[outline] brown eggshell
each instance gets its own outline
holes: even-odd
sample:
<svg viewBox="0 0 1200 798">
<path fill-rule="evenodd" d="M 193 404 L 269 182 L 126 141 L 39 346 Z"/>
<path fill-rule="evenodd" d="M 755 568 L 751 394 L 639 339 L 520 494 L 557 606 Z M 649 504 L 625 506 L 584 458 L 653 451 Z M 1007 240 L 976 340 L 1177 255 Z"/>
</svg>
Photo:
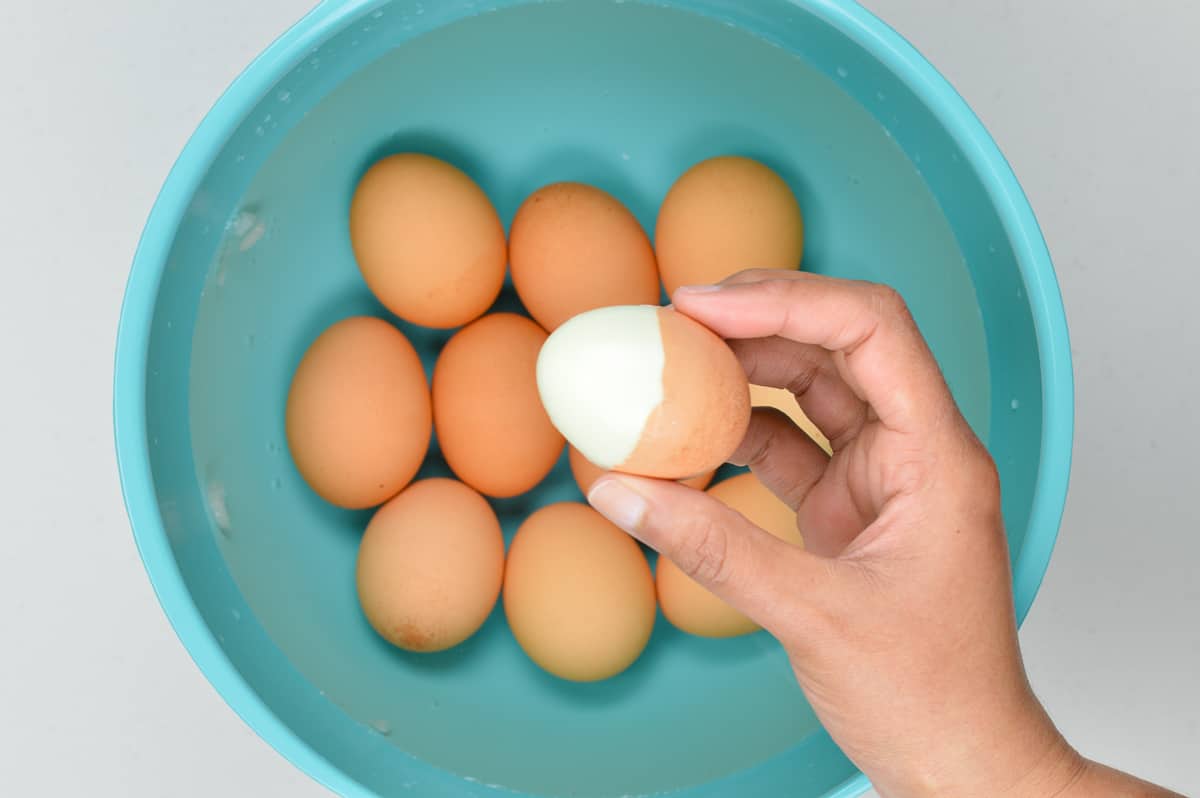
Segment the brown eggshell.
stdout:
<svg viewBox="0 0 1200 798">
<path fill-rule="evenodd" d="M 551 423 L 541 403 L 536 384 L 536 359 L 547 334 L 534 321 L 512 313 L 489 314 L 459 331 L 446 344 L 436 364 L 433 379 L 433 401 L 435 424 L 441 450 L 455 475 L 479 491 L 493 497 L 510 497 L 532 489 L 555 465 L 566 441 Z"/>
<path fill-rule="evenodd" d="M 517 211 L 510 233 L 510 262 L 514 286 L 526 309 L 545 329 L 551 332 L 572 316 L 597 307 L 627 304 L 657 304 L 660 295 L 657 269 L 652 245 L 634 216 L 616 199 L 600 189 L 580 183 L 566 182 L 548 185 L 531 194 Z"/>
<path fill-rule="evenodd" d="M 371 626 L 389 642 L 408 651 L 433 652 L 451 647 L 467 639 L 484 623 L 499 597 L 504 569 L 504 544 L 499 521 L 486 500 L 472 489 L 454 480 L 437 478 L 418 481 L 379 509 L 370 522 L 360 544 L 356 576 L 360 604 Z"/>
<path fill-rule="evenodd" d="M 663 378 L 663 400 L 647 420 L 636 448 L 615 470 L 633 474 L 672 479 L 688 478 L 713 471 L 727 460 L 744 438 L 750 415 L 748 380 L 740 363 L 725 342 L 701 324 L 669 308 L 660 308 L 658 314 L 664 355 Z"/>
<path fill-rule="evenodd" d="M 355 316 L 332 325 L 315 340 L 305 354 L 293 378 L 286 403 L 286 432 L 290 453 L 301 475 L 314 491 L 333 504 L 350 509 L 376 506 L 399 492 L 414 477 L 428 449 L 431 435 L 431 409 L 429 389 L 419 357 L 404 335 L 384 320 Z"/>
<path fill-rule="evenodd" d="M 349 222 L 351 243 L 361 272 L 369 288 L 384 306 L 406 321 L 435 328 L 450 328 L 466 324 L 484 313 L 498 296 L 504 278 L 507 250 L 502 223 L 486 195 L 465 173 L 445 162 L 425 154 L 409 153 L 388 156 L 374 164 L 361 179 L 352 199 Z"/>
<path fill-rule="evenodd" d="M 798 269 L 803 255 L 804 229 L 800 208 L 788 184 L 770 168 L 754 160 L 737 156 L 719 156 L 694 165 L 677 180 L 663 201 L 656 224 L 655 247 L 660 274 L 668 294 L 682 285 L 712 284 L 745 269 Z"/>
<path fill-rule="evenodd" d="M 508 623 L 524 652 L 543 669 L 566 680 L 585 682 L 601 680 L 622 672 L 638 658 L 649 640 L 655 620 L 654 584 L 649 565 L 636 542 L 587 505 L 572 502 L 550 505 L 535 512 L 521 526 L 512 541 L 506 566 L 503 602 Z"/>
<path fill-rule="evenodd" d="M 800 406 L 795 396 L 787 389 L 770 387 L 750 384 L 750 399 L 752 407 L 768 407 L 777 409 L 785 413 L 791 420 L 828 453 L 832 453 L 830 443 L 826 437 L 808 417 Z"/>
</svg>

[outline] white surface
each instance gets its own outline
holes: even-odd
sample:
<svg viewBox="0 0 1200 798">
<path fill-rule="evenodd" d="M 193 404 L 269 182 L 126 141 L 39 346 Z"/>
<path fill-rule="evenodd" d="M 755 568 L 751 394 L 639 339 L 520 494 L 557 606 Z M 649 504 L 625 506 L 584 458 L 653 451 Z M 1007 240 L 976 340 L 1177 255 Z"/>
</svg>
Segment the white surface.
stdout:
<svg viewBox="0 0 1200 798">
<path fill-rule="evenodd" d="M 552 423 L 586 459 L 607 470 L 625 463 L 637 448 L 649 416 L 663 402 L 664 344 L 656 306 L 601 307 L 569 319 L 550 335 L 537 359 L 537 379 L 540 396 Z"/>
<path fill-rule="evenodd" d="M 5 544 L 0 562 L 0 770 L 5 795 L 169 797 L 327 795 L 253 735 L 219 699 L 184 653 L 156 605 L 128 533 L 115 476 L 109 412 L 112 347 L 123 282 L 141 225 L 171 163 L 211 100 L 270 39 L 306 9 L 306 0 L 117 1 L 60 8 L 27 2 L 0 3 L 0 115 L 0 262 L 5 280 L 0 296 L 0 429 L 4 468 Z M 1072 324 L 1079 394 L 1079 417 L 1073 489 L 1058 551 L 1022 636 L 1033 683 L 1068 736 L 1084 752 L 1191 794 L 1200 794 L 1200 686 L 1200 513 L 1196 501 L 1198 292 L 1200 89 L 1194 34 L 1200 27 L 1200 5 L 1178 0 L 1016 0 L 969 4 L 953 0 L 868 0 L 868 4 L 910 37 L 961 90 L 996 136 L 1029 192 L 1056 257 Z"/>
</svg>

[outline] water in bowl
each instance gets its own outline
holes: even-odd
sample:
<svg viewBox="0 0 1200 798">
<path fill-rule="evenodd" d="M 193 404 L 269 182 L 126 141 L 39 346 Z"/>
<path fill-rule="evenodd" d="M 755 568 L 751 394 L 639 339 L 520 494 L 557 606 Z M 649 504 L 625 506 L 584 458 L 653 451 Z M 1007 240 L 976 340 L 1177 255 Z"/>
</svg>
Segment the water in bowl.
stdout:
<svg viewBox="0 0 1200 798">
<path fill-rule="evenodd" d="M 322 696 L 386 744 L 471 779 L 532 793 L 591 796 L 650 793 L 706 782 L 755 765 L 796 746 L 813 744 L 822 735 L 779 647 L 763 633 L 731 641 L 704 641 L 675 632 L 661 617 L 646 654 L 621 677 L 593 685 L 572 685 L 542 673 L 523 656 L 497 610 L 479 635 L 448 653 L 420 656 L 397 651 L 376 637 L 359 613 L 354 588 L 355 546 L 370 514 L 332 509 L 308 491 L 288 458 L 282 412 L 291 374 L 309 342 L 329 323 L 356 312 L 388 316 L 367 292 L 354 264 L 347 233 L 348 204 L 357 178 L 373 160 L 389 152 L 420 149 L 463 167 L 487 191 L 507 225 L 523 197 L 547 181 L 580 180 L 603 187 L 624 201 L 652 234 L 657 207 L 673 179 L 696 160 L 732 152 L 762 159 L 789 180 L 807 216 L 806 268 L 819 273 L 886 281 L 905 294 L 970 422 L 986 438 L 990 408 L 987 351 L 974 285 L 950 226 L 915 163 L 888 130 L 886 112 L 870 111 L 842 90 L 847 68 L 824 73 L 800 57 L 733 27 L 688 13 L 630 4 L 536 5 L 477 16 L 407 42 L 361 69 L 302 115 L 284 109 L 246 121 L 251 136 L 279 137 L 232 214 L 206 279 L 194 330 L 189 395 L 192 449 L 198 483 L 207 487 L 212 537 L 252 617 L 291 665 Z M 579 498 L 564 461 L 544 485 L 528 496 L 495 503 L 510 537 L 524 515 L 546 502 Z M 401 324 L 430 366 L 449 333 Z M 280 106 L 296 107 L 299 92 L 282 84 L 273 95 Z M 425 475 L 449 473 L 434 451 Z M 296 68 L 319 70 L 321 53 Z M 508 288 L 498 305 L 517 307 Z M 382 31 L 390 17 L 367 16 Z"/>
</svg>

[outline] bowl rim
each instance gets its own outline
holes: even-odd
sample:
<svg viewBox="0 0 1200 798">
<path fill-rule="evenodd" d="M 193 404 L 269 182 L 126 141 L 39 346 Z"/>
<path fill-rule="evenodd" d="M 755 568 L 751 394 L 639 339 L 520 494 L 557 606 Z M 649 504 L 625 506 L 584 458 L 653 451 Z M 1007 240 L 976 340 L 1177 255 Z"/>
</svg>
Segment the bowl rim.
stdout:
<svg viewBox="0 0 1200 798">
<path fill-rule="evenodd" d="M 287 72 L 297 58 L 340 29 L 342 22 L 385 3 L 381 0 L 323 0 L 251 61 L 217 100 L 188 141 L 165 180 L 147 220 L 132 263 L 121 310 L 116 342 L 113 393 L 114 439 L 123 496 L 137 548 L 158 599 L 175 632 L 205 677 L 242 720 L 289 761 L 338 795 L 373 798 L 376 794 L 335 766 L 283 723 L 239 673 L 201 616 L 173 556 L 158 506 L 150 465 L 146 425 L 146 373 L 153 309 L 176 231 L 207 170 L 243 118 Z M 1037 593 L 1056 542 L 1068 488 L 1074 430 L 1074 383 L 1066 315 L 1050 254 L 1030 204 L 1007 160 L 974 112 L 946 79 L 899 33 L 853 0 L 786 0 L 797 7 L 812 12 L 871 54 L 914 92 L 952 136 L 980 178 L 1014 250 L 1031 309 L 1041 367 L 1043 415 L 1040 461 L 1026 537 L 1012 569 L 1017 622 L 1023 621 Z M 871 785 L 861 772 L 827 794 L 827 798 L 849 798 L 865 792 Z M 411 31 L 413 36 L 480 12 L 478 3 Z M 653 0 L 655 4 L 688 7 L 688 0 Z M 528 0 L 494 0 L 493 6 L 520 4 Z"/>
</svg>

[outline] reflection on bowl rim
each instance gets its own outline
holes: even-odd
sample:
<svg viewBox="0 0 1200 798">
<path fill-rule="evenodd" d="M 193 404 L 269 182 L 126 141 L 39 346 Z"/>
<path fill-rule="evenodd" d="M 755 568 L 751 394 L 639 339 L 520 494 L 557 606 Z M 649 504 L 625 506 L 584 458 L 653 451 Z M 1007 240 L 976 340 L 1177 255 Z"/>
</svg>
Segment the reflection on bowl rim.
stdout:
<svg viewBox="0 0 1200 798">
<path fill-rule="evenodd" d="M 133 261 L 120 318 L 114 372 L 114 431 L 123 493 L 138 549 L 160 602 L 181 641 L 209 681 L 250 727 L 294 764 L 340 795 L 370 797 L 372 793 L 323 757 L 283 723 L 239 674 L 203 619 L 187 589 L 168 542 L 155 494 L 146 435 L 146 379 L 148 347 L 156 297 L 176 231 L 196 190 L 232 132 L 293 65 L 296 54 L 309 51 L 340 30 L 344 22 L 379 4 L 378 0 L 325 0 L 272 44 L 237 77 L 197 128 L 173 167 L 153 207 Z M 1008 163 L 977 117 L 947 81 L 901 36 L 852 0 L 791 0 L 810 9 L 875 58 L 915 93 L 955 140 L 982 181 L 1013 248 L 1031 309 L 1041 365 L 1043 392 L 1043 428 L 1039 463 L 1056 467 L 1039 469 L 1026 538 L 1013 568 L 1017 618 L 1023 620 L 1037 592 L 1055 542 L 1066 495 L 1073 437 L 1074 395 L 1069 341 L 1062 301 L 1048 250 L 1032 210 Z M 870 787 L 861 773 L 830 793 L 828 798 L 850 798 Z M 659 0 L 659 5 L 676 5 L 700 12 L 724 5 L 720 0 Z M 527 0 L 496 0 L 457 10 L 458 18 L 477 14 L 483 5 L 515 5 Z M 410 31 L 413 37 L 446 22 L 429 20 Z"/>
</svg>

